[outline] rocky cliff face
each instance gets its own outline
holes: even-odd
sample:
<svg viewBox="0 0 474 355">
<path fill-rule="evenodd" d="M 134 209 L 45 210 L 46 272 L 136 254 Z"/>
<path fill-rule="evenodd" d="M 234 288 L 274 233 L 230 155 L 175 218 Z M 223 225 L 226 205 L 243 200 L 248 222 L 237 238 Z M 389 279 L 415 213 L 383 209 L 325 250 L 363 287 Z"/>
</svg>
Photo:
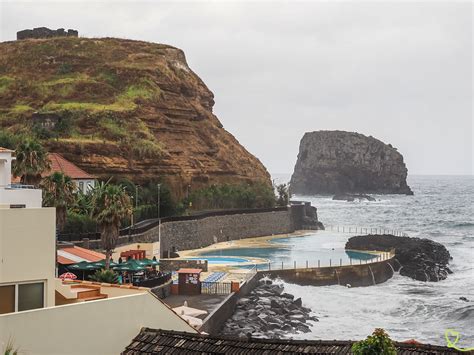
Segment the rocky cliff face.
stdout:
<svg viewBox="0 0 474 355">
<path fill-rule="evenodd" d="M 316 131 L 305 134 L 301 140 L 297 162 L 291 180 L 291 189 L 293 193 L 304 194 L 366 193 L 401 194 L 413 194 L 406 182 L 407 170 L 401 154 L 394 148 L 372 137 L 368 137 L 358 133 L 339 131 Z"/>
<path fill-rule="evenodd" d="M 214 183 L 270 183 L 270 176 L 260 161 L 246 150 L 222 125 L 213 113 L 214 95 L 188 65 L 183 51 L 167 45 L 111 38 L 95 39 L 61 37 L 44 39 L 26 39 L 21 41 L 0 43 L 0 128 L 19 134 L 35 132 L 51 152 L 58 152 L 88 172 L 101 178 L 124 177 L 140 183 L 161 178 L 170 184 L 178 197 L 182 197 L 190 186 L 191 190 Z"/>
</svg>

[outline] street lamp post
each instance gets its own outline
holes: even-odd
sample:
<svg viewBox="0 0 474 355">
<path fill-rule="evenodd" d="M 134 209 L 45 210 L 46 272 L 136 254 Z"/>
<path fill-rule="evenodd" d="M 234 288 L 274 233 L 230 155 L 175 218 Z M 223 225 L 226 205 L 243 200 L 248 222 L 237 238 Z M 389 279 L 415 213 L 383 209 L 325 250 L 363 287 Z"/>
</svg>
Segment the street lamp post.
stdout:
<svg viewBox="0 0 474 355">
<path fill-rule="evenodd" d="M 159 220 L 160 218 L 160 196 L 161 184 L 157 184 L 157 189 L 158 193 L 157 198 L 157 216 Z"/>
</svg>

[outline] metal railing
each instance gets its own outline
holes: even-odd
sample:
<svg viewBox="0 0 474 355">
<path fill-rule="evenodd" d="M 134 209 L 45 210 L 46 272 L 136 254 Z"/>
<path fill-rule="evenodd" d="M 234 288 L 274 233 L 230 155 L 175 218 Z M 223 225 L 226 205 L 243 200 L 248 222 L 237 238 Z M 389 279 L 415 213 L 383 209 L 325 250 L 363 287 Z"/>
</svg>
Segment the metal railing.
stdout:
<svg viewBox="0 0 474 355">
<path fill-rule="evenodd" d="M 134 286 L 151 288 L 159 286 L 164 284 L 170 280 L 171 280 L 171 273 L 167 273 L 163 275 L 158 277 L 150 278 L 145 280 L 134 282 L 133 283 Z"/>
<path fill-rule="evenodd" d="M 367 235 L 374 234 L 388 234 L 396 236 L 402 236 L 406 237 L 408 234 L 400 230 L 394 229 L 390 229 L 382 227 L 368 227 L 352 226 L 326 225 L 325 228 L 326 231 L 336 231 L 342 233 L 369 234 Z"/>
<path fill-rule="evenodd" d="M 377 255 L 374 254 L 374 258 L 362 259 L 349 258 L 349 260 L 344 260 L 341 258 L 337 259 L 321 260 L 322 259 L 314 260 L 299 261 L 285 262 L 272 262 L 260 264 L 257 267 L 258 271 L 284 270 L 297 269 L 309 269 L 329 267 L 333 267 L 371 264 L 383 261 L 392 259 L 395 255 L 394 250 L 389 252 L 381 252 Z"/>
<path fill-rule="evenodd" d="M 231 282 L 201 282 L 201 294 L 218 294 L 216 295 L 230 294 L 232 291 Z"/>
</svg>

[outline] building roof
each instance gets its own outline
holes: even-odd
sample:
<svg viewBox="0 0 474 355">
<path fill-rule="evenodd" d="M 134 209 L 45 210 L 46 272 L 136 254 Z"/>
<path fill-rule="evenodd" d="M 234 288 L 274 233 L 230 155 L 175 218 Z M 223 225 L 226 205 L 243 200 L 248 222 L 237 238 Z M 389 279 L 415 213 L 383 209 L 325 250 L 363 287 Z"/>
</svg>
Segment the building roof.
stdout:
<svg viewBox="0 0 474 355">
<path fill-rule="evenodd" d="M 161 353 L 174 354 L 257 354 L 351 354 L 352 341 L 321 341 L 268 339 L 219 337 L 199 334 L 143 328 L 140 332 L 126 348 L 122 354 L 128 355 L 137 354 L 156 354 Z M 395 343 L 398 355 L 419 354 L 461 354 L 461 352 L 446 347 L 418 344 Z"/>
<path fill-rule="evenodd" d="M 95 251 L 83 248 L 77 246 L 69 247 L 58 249 L 57 254 L 57 262 L 64 265 L 68 265 L 77 263 L 83 261 L 91 262 L 95 262 L 103 260 L 106 258 L 105 254 L 100 253 Z"/>
<path fill-rule="evenodd" d="M 94 179 L 94 177 L 78 167 L 74 164 L 66 159 L 61 155 L 57 153 L 49 153 L 48 157 L 51 163 L 51 169 L 48 171 L 42 174 L 43 177 L 48 176 L 55 172 L 60 172 L 74 179 Z"/>
<path fill-rule="evenodd" d="M 2 147 L 0 147 L 0 153 L 12 153 L 15 151 Z"/>
<path fill-rule="evenodd" d="M 202 272 L 202 269 L 186 268 L 181 268 L 176 272 L 180 273 L 197 274 L 198 274 Z"/>
</svg>

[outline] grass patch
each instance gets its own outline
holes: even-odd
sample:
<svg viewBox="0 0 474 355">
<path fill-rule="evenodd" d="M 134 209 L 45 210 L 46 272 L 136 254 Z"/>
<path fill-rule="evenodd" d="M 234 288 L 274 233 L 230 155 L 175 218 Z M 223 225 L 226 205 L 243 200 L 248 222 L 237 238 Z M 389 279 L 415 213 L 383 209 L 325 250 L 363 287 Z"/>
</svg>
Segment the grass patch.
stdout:
<svg viewBox="0 0 474 355">
<path fill-rule="evenodd" d="M 34 111 L 34 108 L 31 107 L 27 105 L 21 104 L 17 104 L 11 108 L 10 111 L 11 113 L 18 114 L 26 113 L 27 112 Z"/>
<path fill-rule="evenodd" d="M 5 92 L 7 90 L 9 86 L 15 79 L 11 77 L 7 76 L 0 76 L 0 94 Z"/>
<path fill-rule="evenodd" d="M 45 111 L 79 111 L 100 112 L 105 111 L 122 112 L 135 110 L 136 106 L 133 102 L 127 101 L 121 100 L 123 101 L 118 101 L 112 104 L 103 104 L 83 102 L 52 103 L 49 103 L 43 106 L 42 110 Z"/>
</svg>

